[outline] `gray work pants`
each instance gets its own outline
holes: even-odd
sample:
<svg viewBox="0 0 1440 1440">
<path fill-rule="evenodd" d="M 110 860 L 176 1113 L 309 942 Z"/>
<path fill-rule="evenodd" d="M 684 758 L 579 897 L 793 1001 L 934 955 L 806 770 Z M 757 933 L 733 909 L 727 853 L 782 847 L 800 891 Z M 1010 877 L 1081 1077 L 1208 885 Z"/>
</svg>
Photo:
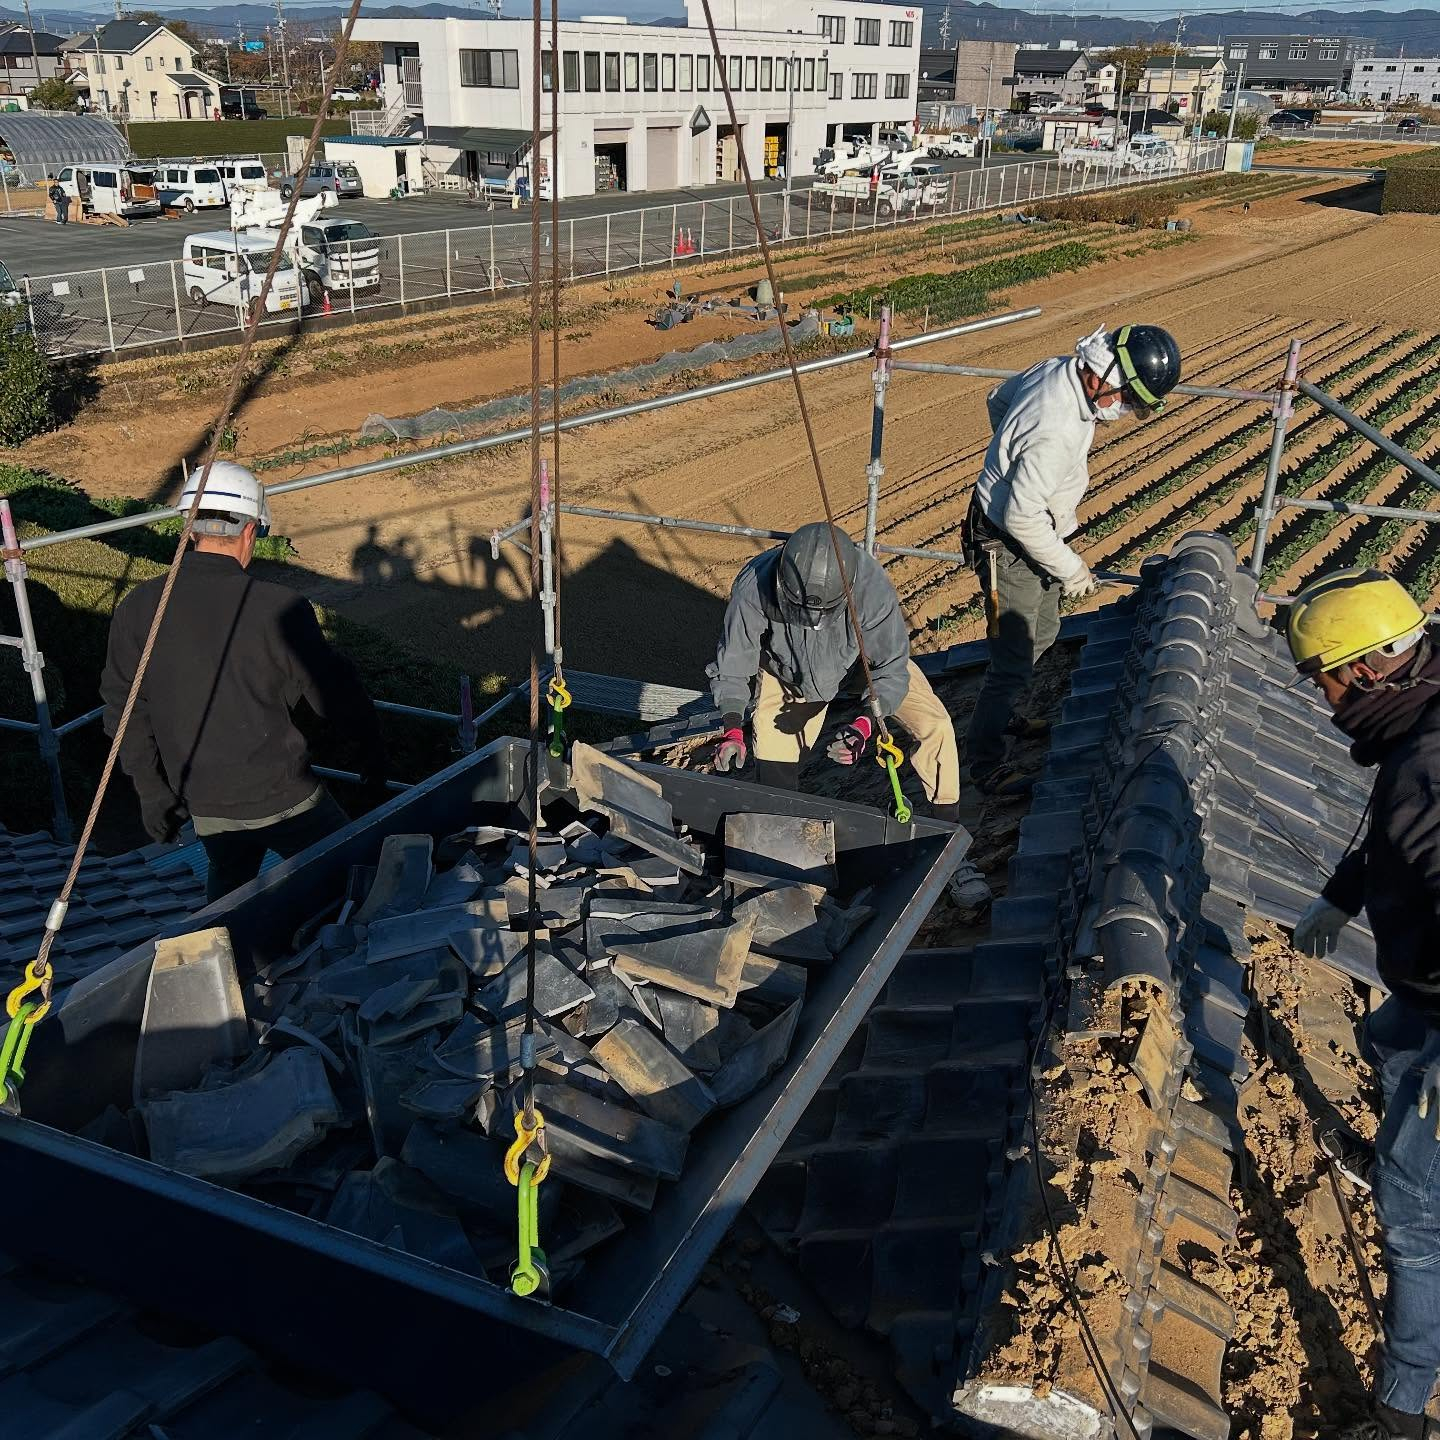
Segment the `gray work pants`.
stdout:
<svg viewBox="0 0 1440 1440">
<path fill-rule="evenodd" d="M 1006 752 L 1006 730 L 1017 698 L 1029 683 L 1037 661 L 1054 643 L 1059 633 L 1061 582 L 1039 571 L 1028 559 L 1006 547 L 996 555 L 996 608 L 992 614 L 987 558 L 982 556 L 977 572 L 986 601 L 990 636 L 990 660 L 967 735 L 966 762 L 973 781 L 1002 765 Z"/>
</svg>

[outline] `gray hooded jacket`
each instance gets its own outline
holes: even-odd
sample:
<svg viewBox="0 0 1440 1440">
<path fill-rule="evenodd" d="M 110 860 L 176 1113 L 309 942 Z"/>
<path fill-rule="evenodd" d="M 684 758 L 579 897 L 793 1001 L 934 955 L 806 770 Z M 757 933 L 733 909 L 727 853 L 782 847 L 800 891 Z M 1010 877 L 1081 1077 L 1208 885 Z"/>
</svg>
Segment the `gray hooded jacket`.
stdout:
<svg viewBox="0 0 1440 1440">
<path fill-rule="evenodd" d="M 775 572 L 781 549 L 775 548 L 746 563 L 735 579 L 715 663 L 708 667 L 714 701 L 724 717 L 743 716 L 751 701 L 754 679 L 762 669 L 810 701 L 828 703 L 838 697 L 857 666 L 859 651 L 845 606 L 825 616 L 818 630 L 785 618 L 776 599 Z M 851 588 L 880 708 L 893 717 L 908 692 L 909 636 L 896 592 L 880 564 L 862 551 Z M 858 694 L 863 683 L 857 676 L 849 686 Z"/>
</svg>

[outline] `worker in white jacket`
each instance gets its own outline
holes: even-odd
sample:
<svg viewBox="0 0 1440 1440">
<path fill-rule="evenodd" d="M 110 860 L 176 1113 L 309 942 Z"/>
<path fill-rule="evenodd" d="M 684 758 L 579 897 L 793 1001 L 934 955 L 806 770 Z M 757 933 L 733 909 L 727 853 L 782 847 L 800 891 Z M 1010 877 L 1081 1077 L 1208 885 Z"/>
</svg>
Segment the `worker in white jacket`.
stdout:
<svg viewBox="0 0 1440 1440">
<path fill-rule="evenodd" d="M 977 570 L 986 604 L 991 658 L 968 733 L 966 758 L 971 780 L 982 793 L 1018 793 L 1028 784 L 1004 762 L 1014 703 L 1031 678 L 1035 663 L 1058 637 L 1061 598 L 1083 599 L 1098 587 L 1086 563 L 1065 540 L 1078 528 L 1076 510 L 1089 484 L 1088 459 L 1097 421 L 1113 421 L 1138 408 L 1157 415 L 1181 374 L 1181 356 L 1175 340 L 1159 326 L 1127 325 L 1112 333 L 1101 328 L 1077 342 L 1075 355 L 1044 360 L 990 392 L 988 402 L 992 436 L 966 521 L 965 550 Z"/>
</svg>

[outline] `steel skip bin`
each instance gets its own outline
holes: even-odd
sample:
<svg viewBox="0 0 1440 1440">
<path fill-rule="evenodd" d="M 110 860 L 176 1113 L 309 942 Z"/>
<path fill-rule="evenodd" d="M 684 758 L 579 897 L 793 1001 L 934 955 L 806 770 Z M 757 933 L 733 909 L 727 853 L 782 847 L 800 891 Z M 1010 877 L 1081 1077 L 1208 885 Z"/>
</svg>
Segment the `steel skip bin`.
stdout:
<svg viewBox="0 0 1440 1440">
<path fill-rule="evenodd" d="M 660 783 L 678 821 L 711 838 L 728 812 L 757 811 L 834 820 L 842 893 L 870 885 L 875 913 L 816 980 L 802 1009 L 788 1060 L 768 1084 L 697 1132 L 681 1179 L 663 1188 L 651 1214 L 627 1216 L 626 1232 L 600 1250 L 553 1306 L 517 1298 L 502 1287 L 70 1134 L 112 1103 L 126 1107 L 154 943 L 143 944 L 75 985 L 35 1036 L 21 1118 L 0 1115 L 0 1210 L 9 1249 L 54 1261 L 149 1305 L 298 1357 L 428 1415 L 452 1414 L 580 1351 L 599 1356 L 630 1379 L 859 1025 L 964 853 L 969 837 L 962 829 L 924 821 L 903 827 L 876 810 L 657 766 L 635 767 Z M 473 824 L 522 821 L 526 744 L 500 739 L 165 933 L 227 926 L 242 975 L 289 951 L 294 929 L 344 888 L 351 865 L 374 863 L 386 834 L 429 832 L 439 838 Z"/>
</svg>

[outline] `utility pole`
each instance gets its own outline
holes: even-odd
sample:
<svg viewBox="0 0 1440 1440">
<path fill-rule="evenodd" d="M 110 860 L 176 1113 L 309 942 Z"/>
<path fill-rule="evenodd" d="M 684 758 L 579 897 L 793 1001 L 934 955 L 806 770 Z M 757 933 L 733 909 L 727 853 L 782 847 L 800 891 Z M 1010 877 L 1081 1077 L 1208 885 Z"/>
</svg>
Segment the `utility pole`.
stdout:
<svg viewBox="0 0 1440 1440">
<path fill-rule="evenodd" d="M 30 40 L 35 71 L 36 82 L 37 86 L 41 80 L 38 50 L 35 31 L 31 15 L 29 0 L 24 0 L 23 8 Z"/>
<path fill-rule="evenodd" d="M 987 77 L 985 112 L 981 127 L 980 142 L 980 169 L 984 171 L 987 167 L 990 146 L 991 122 L 990 112 L 992 91 L 993 65 L 982 66 Z"/>
<path fill-rule="evenodd" d="M 795 100 L 796 86 L 799 76 L 799 58 L 793 51 L 788 63 L 787 84 L 789 106 L 786 136 L 785 179 L 783 206 L 782 239 L 789 241 L 790 236 L 793 157 L 794 149 Z"/>
<path fill-rule="evenodd" d="M 951 27 L 951 7 L 947 4 L 941 13 L 939 24 L 939 32 L 942 49 L 946 50 L 950 49 Z"/>
<path fill-rule="evenodd" d="M 282 4 L 282 0 L 275 0 L 279 44 L 281 53 L 282 71 L 282 77 L 285 94 L 288 100 L 290 92 L 290 80 L 288 64 L 288 56 L 285 33 L 285 23 Z M 285 107 L 282 103 L 282 112 Z"/>
<path fill-rule="evenodd" d="M 1167 112 L 1170 102 L 1176 102 L 1178 116 L 1178 102 L 1175 98 L 1176 70 L 1182 35 L 1185 22 L 1185 18 L 1181 16 L 1177 18 L 1175 47 L 1172 53 L 1172 61 L 1169 86 L 1167 97 Z"/>
<path fill-rule="evenodd" d="M 1237 72 L 1227 134 L 1227 143 L 1233 141 L 1237 117 L 1240 91 L 1243 83 L 1244 61 L 1242 60 Z"/>
</svg>

